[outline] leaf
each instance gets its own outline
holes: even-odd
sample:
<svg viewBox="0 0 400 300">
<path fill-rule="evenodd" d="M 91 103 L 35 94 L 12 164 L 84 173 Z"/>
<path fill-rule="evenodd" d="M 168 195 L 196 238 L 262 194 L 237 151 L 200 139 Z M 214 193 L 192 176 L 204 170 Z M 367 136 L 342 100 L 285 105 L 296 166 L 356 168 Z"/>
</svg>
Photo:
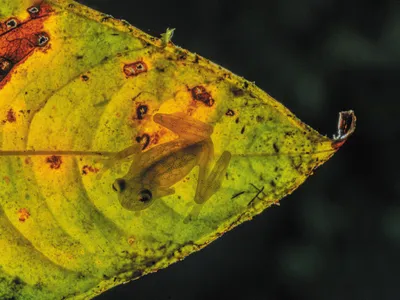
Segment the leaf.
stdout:
<svg viewBox="0 0 400 300">
<path fill-rule="evenodd" d="M 4 0 L 0 8 L 0 140 L 0 204 L 0 299 L 28 299 L 91 298 L 112 287 L 165 267 L 204 247 L 227 231 L 258 214 L 292 192 L 320 165 L 332 156 L 354 131 L 356 119 L 352 111 L 340 113 L 338 135 L 332 140 L 318 133 L 300 121 L 287 109 L 252 83 L 195 54 L 176 46 L 170 41 L 174 30 L 169 30 L 159 39 L 149 36 L 125 22 L 97 12 L 72 1 L 62 0 L 33 1 L 25 0 Z M 135 157 L 118 162 L 112 159 L 117 152 L 134 145 L 145 153 L 178 138 L 176 134 L 156 123 L 155 113 L 179 116 L 176 121 L 195 120 L 205 128 L 213 128 L 211 137 L 215 155 L 212 165 L 226 152 L 231 156 L 220 187 L 202 207 L 197 217 L 187 218 L 194 207 L 200 207 L 194 202 L 199 168 L 194 168 L 173 186 L 176 193 L 163 197 L 141 212 L 131 212 L 120 205 L 118 193 L 111 188 L 116 179 L 126 176 L 139 162 Z M 184 147 L 176 153 L 186 154 Z M 171 156 L 179 164 L 178 156 Z"/>
</svg>

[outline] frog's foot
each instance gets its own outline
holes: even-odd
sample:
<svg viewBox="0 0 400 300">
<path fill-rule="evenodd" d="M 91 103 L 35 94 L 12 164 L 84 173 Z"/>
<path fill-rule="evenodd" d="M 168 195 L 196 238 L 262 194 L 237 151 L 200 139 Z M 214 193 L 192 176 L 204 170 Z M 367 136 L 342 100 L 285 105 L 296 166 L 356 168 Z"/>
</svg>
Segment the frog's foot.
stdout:
<svg viewBox="0 0 400 300">
<path fill-rule="evenodd" d="M 203 207 L 203 204 L 194 204 L 194 206 L 191 211 L 185 218 L 183 221 L 184 224 L 188 224 L 191 221 L 195 221 L 198 217 L 202 207 Z"/>
<path fill-rule="evenodd" d="M 222 182 L 225 177 L 226 170 L 229 164 L 231 157 L 231 153 L 227 151 L 224 151 L 207 178 L 208 179 L 204 179 L 204 170 L 206 170 L 206 166 L 200 166 L 199 179 L 195 197 L 195 201 L 196 203 L 189 214 L 184 220 L 185 225 L 186 224 L 197 219 L 205 202 L 218 191 L 221 186 Z"/>
<path fill-rule="evenodd" d="M 112 168 L 114 169 L 116 173 L 118 173 L 122 172 L 122 166 L 123 160 L 119 160 L 112 156 L 113 157 L 105 158 L 102 159 L 98 162 L 103 165 L 98 173 L 97 172 L 96 179 L 101 179 L 104 174 L 109 170 Z"/>
<path fill-rule="evenodd" d="M 97 179 L 101 179 L 102 176 L 110 169 L 116 167 L 116 172 L 119 173 L 122 171 L 121 167 L 124 162 L 128 162 L 134 160 L 132 159 L 137 159 L 137 156 L 140 155 L 141 147 L 143 147 L 139 144 L 136 144 L 113 154 L 106 158 L 102 158 L 98 161 L 102 164 L 102 166 L 100 170 L 97 174 Z"/>
<path fill-rule="evenodd" d="M 114 160 L 113 160 L 109 158 L 103 158 L 99 160 L 99 162 L 102 166 L 98 173 L 97 172 L 96 179 L 100 180 L 102 177 L 113 165 Z"/>
</svg>

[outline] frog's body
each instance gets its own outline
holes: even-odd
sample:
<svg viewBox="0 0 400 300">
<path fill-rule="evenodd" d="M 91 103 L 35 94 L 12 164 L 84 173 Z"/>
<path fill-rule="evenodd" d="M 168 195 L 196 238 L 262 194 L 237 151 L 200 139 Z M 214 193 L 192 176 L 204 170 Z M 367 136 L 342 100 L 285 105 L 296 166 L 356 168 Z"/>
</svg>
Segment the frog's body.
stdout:
<svg viewBox="0 0 400 300">
<path fill-rule="evenodd" d="M 124 177 L 115 180 L 113 187 L 118 193 L 119 201 L 124 208 L 134 211 L 142 210 L 150 206 L 155 200 L 168 195 L 174 194 L 174 189 L 170 187 L 180 181 L 191 172 L 195 166 L 199 166 L 199 176 L 194 201 L 201 206 L 194 209 L 194 215 L 198 213 L 200 208 L 220 187 L 230 160 L 231 154 L 227 151 L 223 152 L 213 169 L 209 172 L 210 165 L 214 155 L 214 147 L 210 137 L 213 130 L 212 126 L 189 117 L 180 112 L 172 114 L 157 114 L 152 118 L 155 122 L 179 135 L 178 139 L 156 146 L 145 152 L 141 151 L 139 144 L 132 146 L 117 153 L 111 158 L 110 163 L 116 162 L 123 159 L 132 159 L 133 162 L 128 172 Z"/>
</svg>

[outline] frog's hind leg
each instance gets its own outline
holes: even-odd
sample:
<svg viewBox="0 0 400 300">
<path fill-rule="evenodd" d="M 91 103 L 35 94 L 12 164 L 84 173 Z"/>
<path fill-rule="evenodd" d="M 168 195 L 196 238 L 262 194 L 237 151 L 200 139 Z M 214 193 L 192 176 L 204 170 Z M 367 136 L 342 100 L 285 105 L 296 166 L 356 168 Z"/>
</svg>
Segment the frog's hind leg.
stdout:
<svg viewBox="0 0 400 300">
<path fill-rule="evenodd" d="M 204 187 L 200 192 L 201 198 L 197 199 L 203 202 L 200 203 L 204 203 L 206 201 L 220 189 L 223 179 L 225 178 L 226 170 L 229 164 L 231 157 L 231 153 L 228 151 L 224 151 L 220 157 L 206 180 L 206 183 Z"/>
<path fill-rule="evenodd" d="M 195 198 L 195 202 L 199 204 L 203 204 L 213 195 L 218 191 L 220 187 L 225 176 L 226 170 L 229 164 L 231 157 L 231 153 L 227 151 L 224 151 L 218 160 L 208 176 L 206 174 L 207 170 L 207 166 L 203 165 L 204 166 L 200 165 L 198 185 L 197 186 Z"/>
<path fill-rule="evenodd" d="M 204 203 L 209 199 L 220 189 L 222 182 L 225 177 L 226 170 L 229 164 L 231 157 L 231 153 L 227 151 L 224 151 L 218 160 L 208 176 L 207 177 L 208 169 L 209 159 L 201 158 L 199 164 L 200 166 L 198 183 L 195 196 L 195 201 L 196 203 L 189 215 L 188 215 L 184 221 L 186 223 L 191 220 L 196 219 L 199 214 Z M 212 143 L 208 143 L 208 147 L 213 147 Z M 203 152 L 203 156 L 206 154 Z"/>
<path fill-rule="evenodd" d="M 179 137 L 186 140 L 195 141 L 201 141 L 211 136 L 213 130 L 213 126 L 188 116 L 181 112 L 176 112 L 172 114 L 164 114 L 158 113 L 153 116 L 153 120 L 157 123 L 179 135 Z"/>
</svg>

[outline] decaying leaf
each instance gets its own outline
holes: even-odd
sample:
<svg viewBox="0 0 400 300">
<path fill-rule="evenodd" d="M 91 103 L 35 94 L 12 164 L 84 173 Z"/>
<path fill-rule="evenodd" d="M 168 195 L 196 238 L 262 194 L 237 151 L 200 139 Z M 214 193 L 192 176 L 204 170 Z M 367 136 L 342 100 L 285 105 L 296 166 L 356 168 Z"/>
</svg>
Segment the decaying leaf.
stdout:
<svg viewBox="0 0 400 300">
<path fill-rule="evenodd" d="M 205 246 L 230 229 L 258 214 L 292 192 L 320 165 L 330 158 L 354 130 L 355 117 L 352 111 L 341 113 L 338 134 L 333 140 L 321 135 L 300 121 L 287 109 L 253 84 L 199 56 L 177 47 L 170 41 L 173 31 L 169 30 L 159 39 L 149 36 L 128 24 L 68 0 L 3 0 L 0 9 L 0 180 L 0 299 L 32 299 L 91 298 L 114 286 L 168 266 Z"/>
</svg>

